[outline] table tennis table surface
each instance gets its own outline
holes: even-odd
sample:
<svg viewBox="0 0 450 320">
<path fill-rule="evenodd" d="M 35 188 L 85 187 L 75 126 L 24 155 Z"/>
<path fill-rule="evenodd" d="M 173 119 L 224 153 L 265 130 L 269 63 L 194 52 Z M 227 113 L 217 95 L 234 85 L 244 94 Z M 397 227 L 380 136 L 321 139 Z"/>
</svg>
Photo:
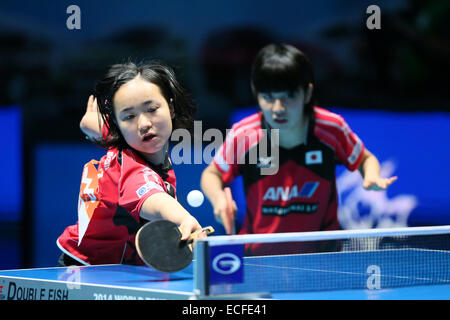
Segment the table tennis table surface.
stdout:
<svg viewBox="0 0 450 320">
<path fill-rule="evenodd" d="M 228 295 L 206 296 L 199 296 L 194 289 L 193 263 L 184 270 L 174 273 L 162 273 L 146 266 L 112 265 L 81 266 L 46 268 L 22 269 L 0 271 L 0 299 L 30 299 L 34 300 L 55 299 L 80 300 L 111 300 L 182 299 L 247 299 L 308 300 L 444 300 L 450 299 L 450 282 L 390 287 L 383 287 L 375 289 L 360 288 L 346 289 L 333 288 L 332 290 L 279 290 L 263 292 L 253 292 L 254 286 L 246 292 L 244 283 L 240 293 L 235 293 Z M 335 253 L 326 255 L 298 255 L 304 264 L 311 260 L 318 265 L 325 261 L 330 261 L 330 255 L 340 258 L 332 263 L 340 264 L 339 260 L 348 262 L 355 255 L 361 256 L 361 253 L 350 253 L 344 254 Z M 245 258 L 244 265 L 251 265 L 258 258 L 263 264 L 270 265 L 277 259 L 287 259 L 283 256 Z M 425 257 L 423 265 L 427 267 L 427 255 L 445 254 L 445 261 L 450 256 L 449 252 L 440 253 L 428 252 L 418 252 Z M 255 275 L 259 278 L 269 278 L 274 272 L 269 270 L 267 276 Z M 310 274 L 302 271 L 301 278 L 311 278 Z M 390 258 L 400 260 L 401 256 L 397 252 Z M 419 254 L 417 251 L 406 251 L 409 256 Z M 348 276 L 355 277 L 349 272 L 345 272 Z M 294 274 L 293 278 L 300 277 L 300 274 Z M 450 265 L 446 262 L 445 269 Z M 360 267 L 355 263 L 355 269 Z M 264 283 L 261 288 L 267 288 Z"/>
</svg>

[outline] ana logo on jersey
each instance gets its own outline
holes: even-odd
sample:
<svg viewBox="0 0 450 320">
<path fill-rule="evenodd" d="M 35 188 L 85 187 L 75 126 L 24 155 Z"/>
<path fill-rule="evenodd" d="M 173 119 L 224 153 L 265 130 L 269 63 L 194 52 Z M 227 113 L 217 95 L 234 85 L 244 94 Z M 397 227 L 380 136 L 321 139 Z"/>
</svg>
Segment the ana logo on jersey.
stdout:
<svg viewBox="0 0 450 320">
<path fill-rule="evenodd" d="M 300 190 L 297 185 L 284 187 L 283 186 L 273 187 L 268 188 L 264 194 L 263 201 L 269 200 L 276 201 L 282 200 L 284 201 L 288 201 L 295 198 L 311 198 L 314 194 L 320 184 L 319 182 L 305 182 Z"/>
</svg>

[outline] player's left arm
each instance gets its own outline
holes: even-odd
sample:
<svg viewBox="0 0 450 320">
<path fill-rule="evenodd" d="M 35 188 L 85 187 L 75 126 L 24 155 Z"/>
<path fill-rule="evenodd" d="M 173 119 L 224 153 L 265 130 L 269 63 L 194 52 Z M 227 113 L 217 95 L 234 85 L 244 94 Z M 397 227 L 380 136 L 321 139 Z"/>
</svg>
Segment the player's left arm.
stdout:
<svg viewBox="0 0 450 320">
<path fill-rule="evenodd" d="M 100 115 L 98 108 L 97 100 L 92 94 L 88 100 L 86 110 L 80 122 L 80 128 L 83 133 L 90 139 L 95 140 L 102 140 L 102 132 L 103 120 Z"/>
<path fill-rule="evenodd" d="M 360 165 L 359 170 L 363 178 L 363 187 L 367 190 L 384 190 L 388 188 L 392 183 L 399 178 L 396 176 L 385 178 L 380 177 L 380 165 L 378 159 L 370 151 L 365 148 L 362 160 Z"/>
</svg>

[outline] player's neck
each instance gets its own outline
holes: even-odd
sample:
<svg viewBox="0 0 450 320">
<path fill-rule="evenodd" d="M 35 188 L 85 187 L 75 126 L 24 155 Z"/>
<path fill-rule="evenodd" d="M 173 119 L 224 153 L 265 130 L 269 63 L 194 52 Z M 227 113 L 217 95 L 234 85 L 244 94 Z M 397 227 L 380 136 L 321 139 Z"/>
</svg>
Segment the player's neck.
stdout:
<svg viewBox="0 0 450 320">
<path fill-rule="evenodd" d="M 281 147 L 287 149 L 291 149 L 307 142 L 308 126 L 309 122 L 307 117 L 302 117 L 297 125 L 287 129 L 280 129 L 279 136 L 279 143 Z"/>
<path fill-rule="evenodd" d="M 162 164 L 165 160 L 168 149 L 168 141 L 161 150 L 158 151 L 154 153 L 149 153 L 141 154 L 142 156 L 145 160 L 153 165 L 157 166 Z"/>
</svg>

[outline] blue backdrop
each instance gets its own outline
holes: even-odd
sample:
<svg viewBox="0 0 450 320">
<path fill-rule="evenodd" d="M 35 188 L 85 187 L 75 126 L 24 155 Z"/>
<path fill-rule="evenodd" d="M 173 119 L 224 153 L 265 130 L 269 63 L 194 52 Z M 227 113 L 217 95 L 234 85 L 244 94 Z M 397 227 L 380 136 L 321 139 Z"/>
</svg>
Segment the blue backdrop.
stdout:
<svg viewBox="0 0 450 320">
<path fill-rule="evenodd" d="M 0 109 L 0 135 L 2 150 L 4 150 L 0 159 L 1 176 L 0 183 L 0 222 L 3 221 L 11 222 L 19 220 L 21 216 L 23 191 L 22 175 L 23 175 L 22 167 L 23 163 L 22 156 L 22 117 L 20 108 L 16 106 L 12 106 Z"/>
<path fill-rule="evenodd" d="M 330 107 L 330 110 L 340 113 L 373 153 L 377 155 L 382 165 L 382 175 L 398 175 L 399 179 L 385 192 L 368 192 L 361 189 L 361 179 L 358 172 L 351 173 L 342 167 L 337 170 L 338 185 L 340 196 L 340 218 L 343 228 L 369 228 L 378 227 L 450 224 L 450 188 L 449 184 L 450 172 L 445 160 L 449 158 L 450 152 L 444 143 L 450 140 L 450 116 L 442 113 L 403 113 L 349 110 Z M 93 145 L 86 143 L 77 145 L 47 144 L 38 145 L 35 149 L 35 163 L 33 217 L 33 249 L 34 255 L 33 264 L 37 267 L 54 265 L 59 253 L 54 241 L 67 225 L 76 223 L 77 216 L 77 200 L 82 168 L 85 162 L 93 158 L 100 158 L 105 151 Z M 214 225 L 219 233 L 223 233 L 223 228 L 214 222 L 211 206 L 207 200 L 199 208 L 190 208 L 186 201 L 186 194 L 193 189 L 199 189 L 200 174 L 207 164 L 175 165 L 178 181 L 177 191 L 179 201 L 198 218 L 203 225 Z M 245 202 L 242 196 L 242 186 L 238 182 L 233 184 L 234 197 L 239 207 L 239 218 L 241 221 L 245 208 Z M 236 116 L 234 120 L 256 109 L 252 108 Z"/>
</svg>

